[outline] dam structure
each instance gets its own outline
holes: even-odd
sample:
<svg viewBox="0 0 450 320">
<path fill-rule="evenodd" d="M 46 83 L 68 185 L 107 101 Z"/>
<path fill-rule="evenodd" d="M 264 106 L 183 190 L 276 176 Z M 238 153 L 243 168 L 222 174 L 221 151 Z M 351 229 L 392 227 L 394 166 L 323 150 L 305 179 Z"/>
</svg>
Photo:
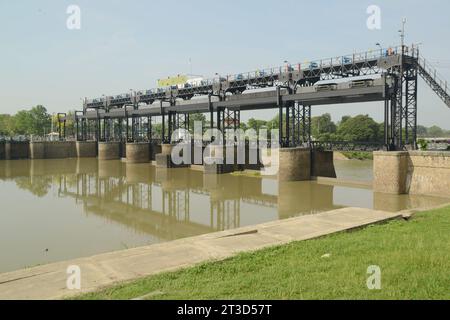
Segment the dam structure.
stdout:
<svg viewBox="0 0 450 320">
<path fill-rule="evenodd" d="M 209 128 L 223 131 L 240 128 L 242 112 L 269 109 L 278 110 L 279 118 L 278 125 L 279 133 L 278 178 L 283 181 L 309 180 L 315 176 L 335 177 L 332 152 L 336 150 L 353 151 L 375 151 L 374 186 L 376 190 L 397 193 L 408 193 L 412 190 L 424 190 L 418 187 L 411 188 L 410 184 L 415 182 L 414 175 L 422 171 L 413 168 L 424 167 L 421 156 L 427 157 L 440 176 L 450 178 L 449 155 L 445 152 L 431 156 L 413 152 L 417 149 L 417 137 L 418 79 L 420 75 L 441 100 L 450 108 L 450 97 L 447 84 L 421 55 L 418 48 L 403 45 L 393 48 L 374 50 L 304 63 L 289 64 L 279 67 L 217 77 L 191 83 L 84 100 L 82 110 L 69 117 L 63 113 L 58 114 L 60 143 L 30 143 L 29 148 L 7 142 L 0 146 L 0 157 L 7 159 L 28 157 L 32 158 L 97 157 L 102 160 L 116 160 L 122 158 L 131 163 L 142 163 L 154 161 L 158 167 L 171 168 L 181 167 L 171 160 L 171 152 L 177 141 L 173 141 L 173 132 L 178 129 L 193 130 L 191 116 L 195 114 L 208 114 Z M 366 102 L 379 102 L 384 116 L 384 142 L 313 141 L 311 134 L 311 110 L 314 106 L 333 105 Z M 238 165 L 219 164 L 211 165 L 194 161 L 189 164 L 204 165 L 204 172 L 218 174 L 247 169 L 258 169 L 262 167 L 261 163 L 251 163 L 246 155 L 244 164 Z M 69 119 L 75 122 L 76 142 L 66 142 L 66 123 Z M 192 150 L 198 148 L 205 149 L 204 142 L 192 140 Z M 153 127 L 154 120 L 159 120 L 160 126 L 158 133 Z M 247 154 L 252 147 L 247 140 L 245 148 Z M 224 154 L 220 146 L 215 148 L 216 153 Z M 435 180 L 431 179 L 428 185 L 436 187 Z"/>
</svg>

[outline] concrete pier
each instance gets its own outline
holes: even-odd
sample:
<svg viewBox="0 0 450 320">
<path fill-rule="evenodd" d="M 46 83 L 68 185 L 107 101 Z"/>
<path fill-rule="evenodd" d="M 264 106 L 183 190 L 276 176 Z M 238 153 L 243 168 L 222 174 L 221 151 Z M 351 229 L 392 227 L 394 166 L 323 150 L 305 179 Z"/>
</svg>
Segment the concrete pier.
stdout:
<svg viewBox="0 0 450 320">
<path fill-rule="evenodd" d="M 226 147 L 222 145 L 209 146 L 209 156 L 204 159 L 204 173 L 209 174 L 223 174 L 230 173 L 236 171 L 238 166 L 237 161 L 236 149 L 235 147 L 234 159 L 228 159 L 229 155 L 227 153 Z M 226 163 L 231 162 L 235 164 Z"/>
<path fill-rule="evenodd" d="M 171 144 L 161 144 L 161 154 L 164 155 L 171 155 L 172 149 L 173 149 L 173 145 Z"/>
<path fill-rule="evenodd" d="M 29 159 L 29 142 L 11 142 L 7 141 L 8 142 L 5 142 L 4 151 L 5 157 L 4 155 L 5 160 Z"/>
<path fill-rule="evenodd" d="M 149 162 L 150 158 L 150 144 L 148 143 L 127 143 L 126 146 L 126 157 L 127 163 L 145 163 Z"/>
<path fill-rule="evenodd" d="M 404 151 L 400 152 L 374 152 L 374 191 L 381 193 L 404 194 L 415 194 L 437 196 L 450 197 L 450 152 L 442 151 L 438 152 L 416 151 Z"/>
<path fill-rule="evenodd" d="M 11 144 L 10 142 L 6 142 L 4 148 L 5 152 L 4 150 L 5 156 L 5 160 L 9 160 L 13 159 L 11 157 Z"/>
<path fill-rule="evenodd" d="M 116 160 L 120 159 L 120 146 L 119 142 L 99 142 L 98 147 L 98 159 L 101 160 Z"/>
<path fill-rule="evenodd" d="M 279 162 L 278 181 L 305 181 L 311 179 L 311 152 L 309 148 L 283 148 L 279 150 Z"/>
<path fill-rule="evenodd" d="M 320 177 L 335 178 L 337 177 L 335 168 L 334 163 L 333 151 L 318 151 L 314 150 L 312 153 L 312 160 L 311 164 L 312 176 L 316 177 Z"/>
<path fill-rule="evenodd" d="M 45 142 L 31 142 L 30 145 L 30 159 L 45 159 Z"/>
<path fill-rule="evenodd" d="M 169 144 L 162 144 L 161 147 L 161 153 L 155 155 L 155 158 L 157 167 L 162 168 L 170 168 L 172 167 L 171 156 L 173 145 Z"/>
<path fill-rule="evenodd" d="M 155 159 L 156 157 L 156 163 L 157 167 L 162 168 L 182 168 L 189 167 L 189 164 L 182 164 L 178 165 L 173 163 L 172 160 L 172 156 L 171 156 L 174 145 L 168 144 L 162 144 L 161 147 L 161 152 L 160 154 L 156 154 Z"/>
<path fill-rule="evenodd" d="M 377 192 L 397 194 L 408 194 L 407 187 L 408 163 L 408 152 L 383 152 L 374 152 L 374 191 Z"/>
<path fill-rule="evenodd" d="M 97 157 L 97 142 L 93 141 L 77 141 L 76 144 L 76 153 L 78 158 L 92 158 Z"/>
<path fill-rule="evenodd" d="M 29 151 L 30 159 L 62 159 L 73 158 L 77 157 L 76 147 L 74 141 L 60 141 L 56 142 L 31 142 L 29 146 Z"/>
<path fill-rule="evenodd" d="M 161 153 L 162 151 L 162 149 L 161 144 L 155 143 L 156 142 L 151 142 L 150 147 L 150 159 L 151 161 L 155 161 L 156 159 L 156 155 Z"/>
</svg>

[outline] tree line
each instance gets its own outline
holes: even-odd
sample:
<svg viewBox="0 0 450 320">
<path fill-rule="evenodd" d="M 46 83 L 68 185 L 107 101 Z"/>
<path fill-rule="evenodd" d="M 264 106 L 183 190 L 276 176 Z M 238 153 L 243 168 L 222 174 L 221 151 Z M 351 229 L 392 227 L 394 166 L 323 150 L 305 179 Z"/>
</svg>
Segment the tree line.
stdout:
<svg viewBox="0 0 450 320">
<path fill-rule="evenodd" d="M 346 116 L 342 117 L 339 122 L 333 122 L 330 113 L 322 114 L 311 118 L 311 132 L 313 140 L 324 141 L 356 141 L 379 142 L 383 141 L 384 133 L 384 123 L 378 123 L 368 115 Z M 40 104 L 28 110 L 22 110 L 13 115 L 4 114 L 0 114 L 0 136 L 11 137 L 22 135 L 28 136 L 33 135 L 44 136 L 52 131 L 57 131 L 57 121 L 56 117 L 49 114 L 46 108 Z M 240 128 L 244 130 L 251 128 L 257 131 L 263 128 L 270 130 L 279 128 L 279 115 L 268 121 L 251 118 L 246 122 L 240 123 Z M 419 125 L 417 129 L 417 133 L 419 137 L 450 137 L 450 130 L 446 130 L 436 126 L 427 127 Z M 190 116 L 190 126 L 192 129 L 195 121 L 201 121 L 205 127 L 209 127 L 209 122 L 204 114 L 195 114 Z M 65 124 L 68 131 L 74 133 L 74 125 L 72 120 Z M 157 133 L 161 130 L 160 125 L 156 124 L 152 128 Z M 283 128 L 286 128 L 286 119 L 283 117 Z"/>
<path fill-rule="evenodd" d="M 378 123 L 368 115 L 344 116 L 337 122 L 332 121 L 331 115 L 328 113 L 311 118 L 311 131 L 312 139 L 318 141 L 342 141 L 375 142 L 382 142 L 384 139 L 384 123 Z M 279 115 L 268 121 L 251 118 L 248 122 L 241 125 L 242 129 L 251 128 L 257 131 L 262 128 L 269 129 L 277 129 L 279 122 Z M 419 125 L 417 129 L 418 137 L 450 137 L 450 130 L 443 129 L 437 126 L 427 127 Z M 283 128 L 287 127 L 285 117 L 283 120 Z"/>
<path fill-rule="evenodd" d="M 52 116 L 48 113 L 46 108 L 40 104 L 28 110 L 22 110 L 13 115 L 5 114 L 0 114 L 0 136 L 14 137 L 20 135 L 37 135 L 42 136 L 51 132 L 52 126 L 52 120 L 53 120 L 53 127 L 55 131 L 57 127 L 55 125 L 56 119 L 52 119 Z"/>
</svg>

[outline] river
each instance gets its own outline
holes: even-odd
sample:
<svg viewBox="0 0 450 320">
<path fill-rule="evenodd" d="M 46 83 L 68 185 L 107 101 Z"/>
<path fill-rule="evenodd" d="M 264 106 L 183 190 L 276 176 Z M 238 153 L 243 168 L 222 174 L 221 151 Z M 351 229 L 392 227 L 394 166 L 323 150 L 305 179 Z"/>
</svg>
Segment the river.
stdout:
<svg viewBox="0 0 450 320">
<path fill-rule="evenodd" d="M 0 273 L 47 263 L 151 244 L 228 229 L 351 206 L 393 211 L 447 203 L 449 199 L 419 196 L 399 196 L 376 194 L 368 187 L 352 187 L 314 182 L 315 181 L 278 183 L 277 179 L 235 175 L 205 175 L 201 172 L 189 169 L 158 169 L 148 164 L 127 164 L 120 161 L 99 161 L 95 159 L 70 159 L 66 160 L 34 160 L 0 161 Z M 368 161 L 335 161 L 338 177 L 347 180 L 371 181 L 372 177 L 372 163 Z"/>
</svg>

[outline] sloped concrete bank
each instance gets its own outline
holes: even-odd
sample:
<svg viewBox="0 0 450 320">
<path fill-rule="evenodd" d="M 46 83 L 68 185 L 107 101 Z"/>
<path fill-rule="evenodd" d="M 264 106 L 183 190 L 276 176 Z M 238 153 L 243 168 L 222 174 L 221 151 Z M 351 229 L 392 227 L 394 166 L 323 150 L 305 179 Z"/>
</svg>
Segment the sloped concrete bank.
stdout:
<svg viewBox="0 0 450 320">
<path fill-rule="evenodd" d="M 92 257 L 76 259 L 0 274 L 0 299 L 59 299 L 97 290 L 105 286 L 112 285 L 119 282 L 132 280 L 162 272 L 174 270 L 195 265 L 207 261 L 225 259 L 241 252 L 258 250 L 267 247 L 285 244 L 295 241 L 311 239 L 334 233 L 361 227 L 401 217 L 401 213 L 391 213 L 359 208 L 345 208 L 337 210 L 283 220 L 274 221 L 258 225 L 182 239 L 164 243 L 126 250 L 97 255 Z M 81 273 L 81 290 L 71 290 L 67 289 L 68 269 L 72 266 L 79 266 Z"/>
</svg>

